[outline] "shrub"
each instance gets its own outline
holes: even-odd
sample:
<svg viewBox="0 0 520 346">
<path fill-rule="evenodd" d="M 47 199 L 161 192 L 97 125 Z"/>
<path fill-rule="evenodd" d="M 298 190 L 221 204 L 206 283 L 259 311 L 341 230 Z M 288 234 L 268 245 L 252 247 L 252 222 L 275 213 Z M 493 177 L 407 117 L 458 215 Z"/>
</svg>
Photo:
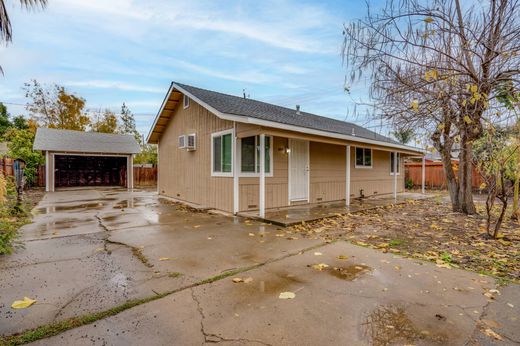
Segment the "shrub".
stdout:
<svg viewBox="0 0 520 346">
<path fill-rule="evenodd" d="M 28 214 L 24 205 L 17 205 L 16 198 L 16 189 L 12 179 L 5 179 L 2 175 L 0 178 L 0 185 L 3 185 L 3 190 L 5 194 L 4 200 L 0 202 L 0 255 L 12 253 L 16 245 L 16 240 L 18 236 L 18 229 L 29 221 Z"/>
<path fill-rule="evenodd" d="M 410 178 L 406 178 L 405 183 L 405 188 L 408 189 L 412 189 L 414 186 L 413 182 Z"/>
</svg>

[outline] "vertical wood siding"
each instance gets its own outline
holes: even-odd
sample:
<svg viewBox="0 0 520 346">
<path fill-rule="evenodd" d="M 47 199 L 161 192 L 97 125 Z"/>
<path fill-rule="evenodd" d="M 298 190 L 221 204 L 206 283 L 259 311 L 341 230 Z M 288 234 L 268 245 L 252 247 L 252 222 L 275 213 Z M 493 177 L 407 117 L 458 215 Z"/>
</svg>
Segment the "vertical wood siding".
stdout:
<svg viewBox="0 0 520 346">
<path fill-rule="evenodd" d="M 284 151 L 288 144 L 288 139 L 274 136 L 273 143 L 273 177 L 266 177 L 266 208 L 273 208 L 287 206 L 288 204 L 288 154 Z M 240 211 L 253 210 L 258 209 L 259 199 L 259 177 L 241 177 L 239 181 L 239 189 L 240 193 L 239 197 Z"/>
<path fill-rule="evenodd" d="M 161 194 L 182 200 L 231 212 L 233 208 L 233 177 L 211 177 L 211 133 L 233 128 L 233 122 L 220 119 L 196 103 L 191 100 L 189 108 L 185 109 L 180 104 L 172 116 L 160 140 L 159 153 L 158 192 Z M 178 148 L 178 136 L 196 133 L 196 151 L 189 151 Z"/>
</svg>

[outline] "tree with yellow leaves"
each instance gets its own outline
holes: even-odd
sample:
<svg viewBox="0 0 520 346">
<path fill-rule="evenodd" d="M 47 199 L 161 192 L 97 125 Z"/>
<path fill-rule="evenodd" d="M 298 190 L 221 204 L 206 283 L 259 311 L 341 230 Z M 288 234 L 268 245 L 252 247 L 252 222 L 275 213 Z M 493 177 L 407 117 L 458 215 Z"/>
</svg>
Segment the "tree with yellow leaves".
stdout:
<svg viewBox="0 0 520 346">
<path fill-rule="evenodd" d="M 344 31 L 344 60 L 352 80 L 358 79 L 368 71 L 371 77 L 370 94 L 374 102 L 377 115 L 391 122 L 394 127 L 406 126 L 415 130 L 431 140 L 442 158 L 453 210 L 470 214 L 477 213 L 472 196 L 473 152 L 473 143 L 483 135 L 483 124 L 508 121 L 504 117 L 503 106 L 496 100 L 498 84 L 509 81 L 513 90 L 520 91 L 520 0 L 491 0 L 462 4 L 460 0 L 405 0 L 397 2 L 388 0 L 379 11 L 369 11 L 366 17 L 346 25 Z M 455 146 L 459 147 L 459 171 L 455 172 L 452 166 L 452 153 Z"/>
<path fill-rule="evenodd" d="M 85 131 L 90 123 L 90 117 L 84 113 L 85 99 L 67 92 L 64 87 L 56 84 L 49 86 L 43 86 L 36 80 L 32 80 L 25 84 L 26 97 L 30 100 L 25 107 L 40 126 L 52 128 Z"/>
</svg>

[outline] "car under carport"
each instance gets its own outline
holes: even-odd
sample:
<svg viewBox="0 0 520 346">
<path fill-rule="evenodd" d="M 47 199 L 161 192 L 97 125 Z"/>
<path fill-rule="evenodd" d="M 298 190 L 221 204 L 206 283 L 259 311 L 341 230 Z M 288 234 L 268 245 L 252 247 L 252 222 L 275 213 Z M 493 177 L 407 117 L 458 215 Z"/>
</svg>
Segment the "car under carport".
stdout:
<svg viewBox="0 0 520 346">
<path fill-rule="evenodd" d="M 132 135 L 122 134 L 110 134 L 46 128 L 37 128 L 33 149 L 42 151 L 45 156 L 45 187 L 48 192 L 53 191 L 57 188 L 91 187 L 102 186 L 116 186 L 133 188 L 133 156 L 141 151 L 139 145 Z"/>
</svg>

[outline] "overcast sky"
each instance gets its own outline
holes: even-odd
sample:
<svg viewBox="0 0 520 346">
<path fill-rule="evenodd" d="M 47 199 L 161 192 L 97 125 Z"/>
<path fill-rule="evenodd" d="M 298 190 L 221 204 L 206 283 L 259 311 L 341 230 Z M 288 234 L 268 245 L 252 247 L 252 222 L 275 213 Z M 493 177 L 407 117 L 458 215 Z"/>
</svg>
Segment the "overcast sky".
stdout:
<svg viewBox="0 0 520 346">
<path fill-rule="evenodd" d="M 43 11 L 20 10 L 19 1 L 6 0 L 13 27 L 13 43 L 0 49 L 0 63 L 6 75 L 0 77 L 0 101 L 6 102 L 11 114 L 25 113 L 24 107 L 15 105 L 24 103 L 23 83 L 33 78 L 43 83 L 58 83 L 87 100 L 87 109 L 109 108 L 117 112 L 124 101 L 135 114 L 139 131 L 147 133 L 172 80 L 230 94 L 241 95 L 244 88 L 251 98 L 290 107 L 300 104 L 304 111 L 365 124 L 366 118 L 353 116 L 353 99 L 365 98 L 366 86 L 363 81 L 355 85 L 351 97 L 343 91 L 345 71 L 341 59 L 342 29 L 345 22 L 365 15 L 365 2 L 361 0 L 312 2 L 293 0 L 271 1 L 118 0 L 49 0 L 49 6 Z"/>
</svg>

